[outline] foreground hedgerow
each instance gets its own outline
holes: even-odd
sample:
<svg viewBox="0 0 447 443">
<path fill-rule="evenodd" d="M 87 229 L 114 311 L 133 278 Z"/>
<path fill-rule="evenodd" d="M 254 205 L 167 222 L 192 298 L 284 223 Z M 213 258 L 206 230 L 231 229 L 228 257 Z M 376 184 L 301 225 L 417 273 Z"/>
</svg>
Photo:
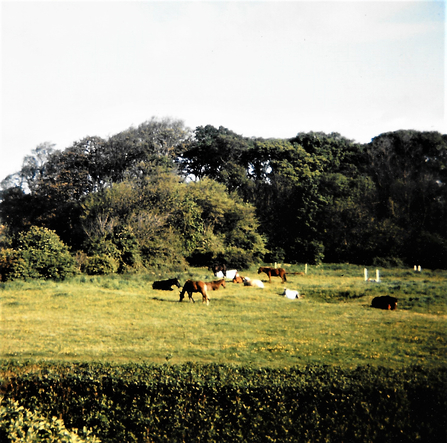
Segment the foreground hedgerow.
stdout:
<svg viewBox="0 0 447 443">
<path fill-rule="evenodd" d="M 62 418 L 67 429 L 93 428 L 93 434 L 104 442 L 271 442 L 380 442 L 446 441 L 447 417 L 447 367 L 424 368 L 414 366 L 396 370 L 380 367 L 363 366 L 352 369 L 330 366 L 314 365 L 281 369 L 254 368 L 212 364 L 202 365 L 193 363 L 182 365 L 142 365 L 132 364 L 120 366 L 94 364 L 32 365 L 4 362 L 1 366 L 2 391 L 6 399 L 15 399 L 26 408 L 39 411 L 43 416 Z"/>
</svg>

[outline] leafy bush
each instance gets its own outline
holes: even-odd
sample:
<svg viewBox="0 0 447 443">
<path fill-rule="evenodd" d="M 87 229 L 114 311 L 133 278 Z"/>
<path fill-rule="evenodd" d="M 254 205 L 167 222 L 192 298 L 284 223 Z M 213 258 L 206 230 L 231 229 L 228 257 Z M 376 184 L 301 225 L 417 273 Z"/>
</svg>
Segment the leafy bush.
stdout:
<svg viewBox="0 0 447 443">
<path fill-rule="evenodd" d="M 121 227 L 115 231 L 114 242 L 120 254 L 119 263 L 119 272 L 129 271 L 130 269 L 134 269 L 138 268 L 141 264 L 140 247 L 135 235 L 131 227 Z"/>
<path fill-rule="evenodd" d="M 12 249 L 4 249 L 0 251 L 0 267 L 1 281 L 7 281 L 26 278 L 28 275 L 28 268 L 27 264 L 23 258 L 21 257 L 19 252 Z"/>
<path fill-rule="evenodd" d="M 81 270 L 89 275 L 106 275 L 114 273 L 118 270 L 118 266 L 115 259 L 107 255 L 96 255 L 92 257 L 88 257 L 85 264 Z"/>
<path fill-rule="evenodd" d="M 3 250 L 0 259 L 0 270 L 3 281 L 18 279 L 39 278 L 61 280 L 65 279 L 76 274 L 75 260 L 71 255 L 67 246 L 63 243 L 55 232 L 45 228 L 32 226 L 29 231 L 20 233 L 14 245 L 14 249 Z"/>
<path fill-rule="evenodd" d="M 58 442 L 67 443 L 98 443 L 101 441 L 93 436 L 90 431 L 84 427 L 81 433 L 83 437 L 79 436 L 77 430 L 71 431 L 67 430 L 62 420 L 54 417 L 50 420 L 37 412 L 33 412 L 19 405 L 19 403 L 10 399 L 6 400 L 0 399 L 0 441 L 4 443 L 13 443 L 17 442 L 34 443 L 54 443 Z"/>
<path fill-rule="evenodd" d="M 119 261 L 120 253 L 117 247 L 114 243 L 111 237 L 97 237 L 93 239 L 86 243 L 85 248 L 86 253 L 89 257 L 98 256 L 107 256 Z"/>
</svg>

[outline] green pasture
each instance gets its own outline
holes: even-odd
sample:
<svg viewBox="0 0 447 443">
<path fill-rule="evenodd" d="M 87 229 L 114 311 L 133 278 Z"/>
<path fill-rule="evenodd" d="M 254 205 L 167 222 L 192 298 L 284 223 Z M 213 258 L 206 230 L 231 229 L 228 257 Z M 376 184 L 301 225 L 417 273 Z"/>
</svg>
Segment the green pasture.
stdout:
<svg viewBox="0 0 447 443">
<path fill-rule="evenodd" d="M 308 268 L 308 275 L 292 275 L 304 271 L 304 265 L 285 266 L 289 274 L 286 285 L 275 277 L 270 284 L 265 274 L 258 275 L 255 267 L 241 274 L 263 280 L 266 288 L 258 289 L 227 282 L 227 287 L 210 293 L 210 306 L 202 305 L 200 295 L 195 296 L 196 303 L 179 302 L 179 291 L 176 287 L 172 292 L 152 290 L 152 281 L 178 276 L 182 283 L 189 278 L 211 281 L 216 279 L 206 268 L 192 268 L 186 273 L 167 272 L 99 277 L 79 276 L 67 282 L 38 281 L 2 283 L 0 287 L 1 319 L 0 342 L 2 359 L 26 362 L 97 362 L 128 363 L 132 362 L 181 364 L 186 362 L 217 363 L 284 368 L 296 365 L 316 363 L 352 367 L 359 365 L 398 367 L 410 365 L 439 366 L 446 363 L 447 321 L 447 271 L 424 270 L 420 273 L 402 269 L 380 269 L 381 282 L 364 282 L 363 267 L 347 265 L 326 265 Z M 389 294 L 399 298 L 397 311 L 382 311 L 370 307 L 372 297 Z M 285 287 L 299 291 L 304 297 L 299 300 L 289 300 L 280 295 Z M 370 277 L 375 277 L 375 269 L 369 269 Z"/>
</svg>

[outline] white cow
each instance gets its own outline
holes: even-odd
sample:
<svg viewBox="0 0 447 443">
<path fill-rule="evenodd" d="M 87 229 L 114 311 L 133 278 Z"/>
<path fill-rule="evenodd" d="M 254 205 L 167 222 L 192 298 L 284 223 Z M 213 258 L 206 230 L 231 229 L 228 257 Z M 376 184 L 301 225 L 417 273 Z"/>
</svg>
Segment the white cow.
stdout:
<svg viewBox="0 0 447 443">
<path fill-rule="evenodd" d="M 287 298 L 292 299 L 299 299 L 300 297 L 300 295 L 298 291 L 295 291 L 284 288 L 284 292 L 281 294 Z"/>
<path fill-rule="evenodd" d="M 237 273 L 237 270 L 233 269 L 231 270 L 227 270 L 226 273 L 226 279 L 229 280 L 233 280 L 233 279 Z M 224 278 L 223 272 L 221 271 L 219 271 L 214 275 L 218 278 Z"/>
<path fill-rule="evenodd" d="M 264 285 L 262 281 L 256 279 L 252 280 L 248 277 L 245 277 L 244 280 L 244 286 L 250 286 L 260 288 L 264 288 Z"/>
</svg>

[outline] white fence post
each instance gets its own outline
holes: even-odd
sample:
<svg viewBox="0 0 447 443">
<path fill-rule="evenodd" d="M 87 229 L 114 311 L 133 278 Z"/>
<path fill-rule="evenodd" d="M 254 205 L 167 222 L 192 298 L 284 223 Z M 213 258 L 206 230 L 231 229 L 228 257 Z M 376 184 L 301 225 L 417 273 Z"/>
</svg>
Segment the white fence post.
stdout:
<svg viewBox="0 0 447 443">
<path fill-rule="evenodd" d="M 380 282 L 380 278 L 379 271 L 380 270 L 376 269 L 376 282 Z"/>
<path fill-rule="evenodd" d="M 305 267 L 305 273 L 307 276 L 308 270 L 308 266 L 306 262 Z"/>
<path fill-rule="evenodd" d="M 367 281 L 368 279 L 368 272 L 367 268 L 364 268 L 364 280 Z"/>
</svg>

